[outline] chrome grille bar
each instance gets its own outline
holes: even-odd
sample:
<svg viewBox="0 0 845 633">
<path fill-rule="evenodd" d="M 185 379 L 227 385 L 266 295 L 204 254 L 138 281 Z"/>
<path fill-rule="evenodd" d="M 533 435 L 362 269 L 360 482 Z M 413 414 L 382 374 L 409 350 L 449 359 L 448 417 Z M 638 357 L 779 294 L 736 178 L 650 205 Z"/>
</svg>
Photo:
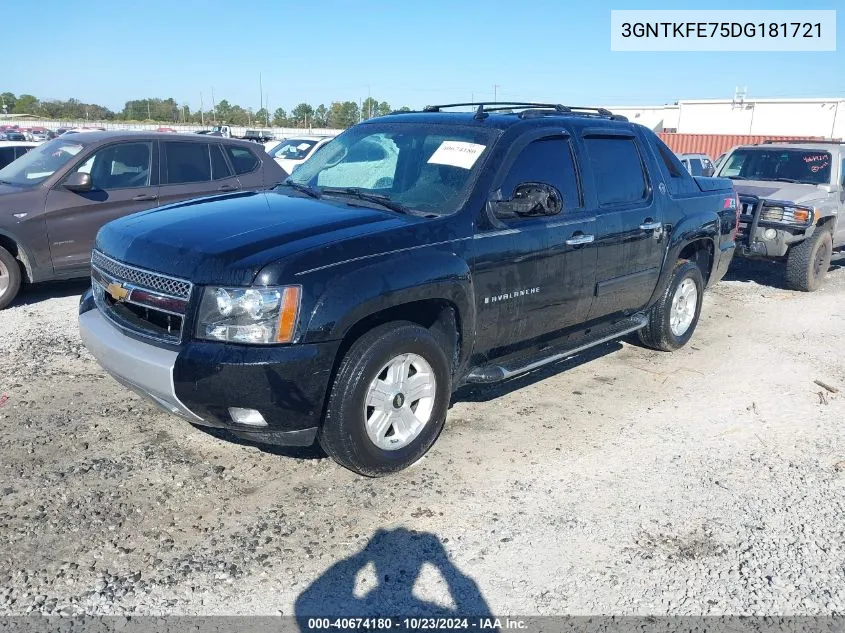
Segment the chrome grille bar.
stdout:
<svg viewBox="0 0 845 633">
<path fill-rule="evenodd" d="M 91 261 L 92 265 L 115 278 L 174 297 L 189 300 L 192 288 L 192 283 L 186 280 L 165 275 L 128 265 L 113 259 L 94 249 Z"/>
</svg>

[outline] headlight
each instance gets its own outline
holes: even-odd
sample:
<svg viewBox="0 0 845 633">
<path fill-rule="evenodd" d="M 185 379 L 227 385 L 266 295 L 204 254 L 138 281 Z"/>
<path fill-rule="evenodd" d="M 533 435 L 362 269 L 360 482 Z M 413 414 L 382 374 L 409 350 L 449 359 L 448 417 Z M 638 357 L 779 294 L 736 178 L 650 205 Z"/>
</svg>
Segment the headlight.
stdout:
<svg viewBox="0 0 845 633">
<path fill-rule="evenodd" d="M 208 287 L 204 289 L 197 322 L 196 337 L 203 339 L 231 342 L 257 344 L 290 343 L 293 339 L 298 318 L 301 290 L 300 286 L 279 287 L 228 288 L 218 287 Z"/>
<path fill-rule="evenodd" d="M 795 224 L 809 224 L 813 217 L 813 209 L 794 206 L 764 206 L 763 210 L 761 214 L 761 219 L 774 222 L 781 222 Z"/>
</svg>

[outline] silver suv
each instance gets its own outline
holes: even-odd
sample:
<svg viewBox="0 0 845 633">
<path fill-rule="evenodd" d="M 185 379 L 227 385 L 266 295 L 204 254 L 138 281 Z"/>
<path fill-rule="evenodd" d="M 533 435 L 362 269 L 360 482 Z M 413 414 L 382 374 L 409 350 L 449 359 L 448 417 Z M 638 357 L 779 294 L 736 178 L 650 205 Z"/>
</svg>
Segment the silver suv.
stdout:
<svg viewBox="0 0 845 633">
<path fill-rule="evenodd" d="M 733 148 L 720 164 L 717 176 L 731 178 L 740 197 L 741 211 L 738 255 L 785 259 L 787 282 L 795 290 L 815 291 L 829 268 L 833 251 L 845 248 L 845 220 L 841 217 L 845 211 L 845 143 L 832 141 L 798 142 L 777 142 Z"/>
</svg>

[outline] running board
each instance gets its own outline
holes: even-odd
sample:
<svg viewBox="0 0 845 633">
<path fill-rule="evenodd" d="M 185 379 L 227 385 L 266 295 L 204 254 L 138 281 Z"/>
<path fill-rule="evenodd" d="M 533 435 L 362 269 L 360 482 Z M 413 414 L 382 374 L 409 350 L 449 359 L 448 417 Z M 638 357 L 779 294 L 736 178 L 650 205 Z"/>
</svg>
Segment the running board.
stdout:
<svg viewBox="0 0 845 633">
<path fill-rule="evenodd" d="M 641 329 L 648 324 L 648 317 L 643 314 L 636 314 L 623 320 L 616 322 L 609 327 L 602 328 L 580 338 L 576 345 L 571 347 L 563 346 L 546 349 L 540 354 L 511 364 L 497 365 L 487 365 L 473 369 L 465 378 L 465 383 L 491 383 L 501 381 L 555 362 L 563 360 L 590 348 L 600 345 Z"/>
</svg>

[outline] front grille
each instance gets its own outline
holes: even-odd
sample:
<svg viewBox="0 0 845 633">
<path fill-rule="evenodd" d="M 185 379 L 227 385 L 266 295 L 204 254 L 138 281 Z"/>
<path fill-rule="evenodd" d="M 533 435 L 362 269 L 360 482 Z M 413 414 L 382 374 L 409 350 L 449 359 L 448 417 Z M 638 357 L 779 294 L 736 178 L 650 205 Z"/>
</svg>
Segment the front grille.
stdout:
<svg viewBox="0 0 845 633">
<path fill-rule="evenodd" d="M 127 265 L 116 260 L 110 258 L 95 249 L 92 254 L 92 265 L 107 273 L 118 280 L 125 281 L 175 297 L 187 300 L 190 296 L 192 284 L 188 281 Z"/>
<path fill-rule="evenodd" d="M 92 255 L 92 284 L 96 304 L 102 313 L 119 327 L 142 336 L 171 344 L 181 343 L 184 319 L 192 287 L 190 282 L 126 264 L 94 251 Z"/>
</svg>

